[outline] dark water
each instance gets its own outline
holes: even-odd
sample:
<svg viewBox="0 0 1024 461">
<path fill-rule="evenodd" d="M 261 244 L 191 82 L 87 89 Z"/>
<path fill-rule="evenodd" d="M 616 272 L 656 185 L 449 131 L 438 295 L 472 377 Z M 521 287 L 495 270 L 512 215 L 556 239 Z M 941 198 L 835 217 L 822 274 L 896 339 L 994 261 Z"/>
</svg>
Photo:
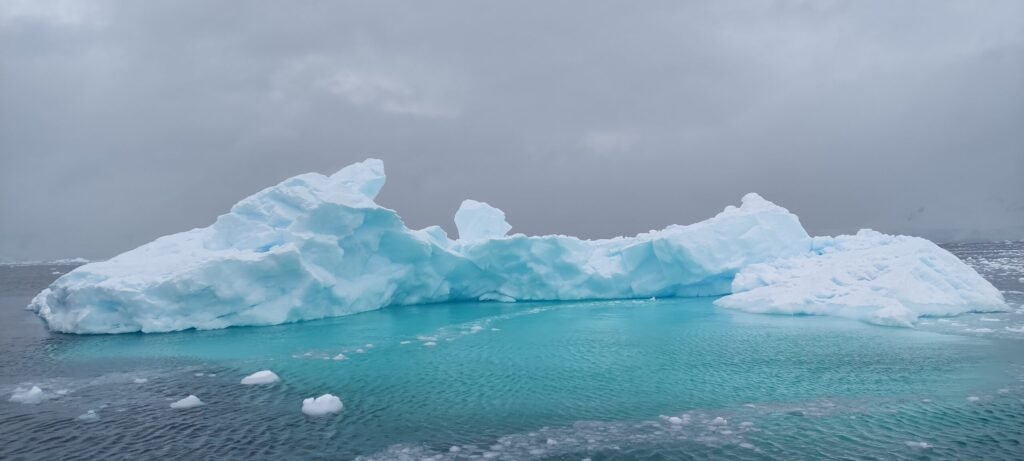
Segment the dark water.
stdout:
<svg viewBox="0 0 1024 461">
<path fill-rule="evenodd" d="M 24 305 L 68 266 L 0 266 L 0 459 L 585 459 L 1024 459 L 1024 243 L 998 243 L 949 247 L 1005 292 L 1014 312 L 926 320 L 916 329 L 887 328 L 836 318 L 752 315 L 713 308 L 711 299 L 513 304 L 451 304 L 387 309 L 338 319 L 272 327 L 146 335 L 75 336 L 49 334 Z M 300 413 L 301 399 L 325 393 L 340 395 L 346 406 L 339 415 L 315 419 Z M 283 379 L 270 386 L 240 386 L 242 376 L 269 367 Z M 47 397 L 38 404 L 9 403 L 8 396 L 34 385 Z M 168 404 L 189 394 L 197 395 L 207 404 L 188 410 L 172 410 Z"/>
</svg>

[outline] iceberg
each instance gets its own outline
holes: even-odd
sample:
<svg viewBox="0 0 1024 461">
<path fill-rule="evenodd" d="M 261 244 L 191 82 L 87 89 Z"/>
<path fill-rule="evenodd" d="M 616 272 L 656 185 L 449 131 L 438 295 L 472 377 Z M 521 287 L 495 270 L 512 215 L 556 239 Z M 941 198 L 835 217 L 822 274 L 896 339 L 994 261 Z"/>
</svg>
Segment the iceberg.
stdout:
<svg viewBox="0 0 1024 461">
<path fill-rule="evenodd" d="M 744 196 L 740 206 L 729 206 L 715 217 L 689 225 L 676 225 L 630 237 L 590 240 L 561 235 L 531 236 L 513 234 L 503 212 L 487 203 L 465 200 L 454 217 L 459 236 L 453 240 L 438 226 L 409 230 L 396 212 L 374 203 L 386 180 L 382 161 L 371 159 L 348 166 L 330 176 L 314 173 L 295 176 L 240 201 L 208 227 L 166 236 L 105 261 L 84 264 L 59 278 L 35 297 L 30 305 L 52 331 L 83 334 L 100 333 L 157 332 L 250 325 L 269 325 L 347 315 L 389 306 L 462 301 L 554 301 L 730 295 L 717 301 L 723 307 L 759 312 L 834 314 L 904 325 L 921 315 L 952 315 L 973 310 L 1003 310 L 1002 294 L 960 260 L 927 240 L 863 232 L 855 236 L 810 237 L 795 214 L 752 193 Z M 878 302 L 876 312 L 866 316 L 869 302 Z M 835 278 L 822 276 L 822 269 L 835 272 Z"/>
</svg>

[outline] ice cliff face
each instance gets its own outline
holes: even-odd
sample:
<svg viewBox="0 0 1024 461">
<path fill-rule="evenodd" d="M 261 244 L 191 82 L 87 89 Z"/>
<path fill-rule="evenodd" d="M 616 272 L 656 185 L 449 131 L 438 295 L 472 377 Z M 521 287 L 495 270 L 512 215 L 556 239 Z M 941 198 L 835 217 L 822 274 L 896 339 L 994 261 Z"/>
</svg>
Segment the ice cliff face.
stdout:
<svg viewBox="0 0 1024 461">
<path fill-rule="evenodd" d="M 863 232 L 855 236 L 811 239 L 794 215 L 754 194 L 744 196 L 741 207 L 729 207 L 714 217 L 699 223 L 606 240 L 584 240 L 566 236 L 505 236 L 510 229 L 503 212 L 484 203 L 466 200 L 455 216 L 460 239 L 451 240 L 440 227 L 409 230 L 396 213 L 373 202 L 385 181 L 382 161 L 371 159 L 345 168 L 330 176 L 310 173 L 294 177 L 242 200 L 211 226 L 166 236 L 106 261 L 86 264 L 63 276 L 34 298 L 31 306 L 54 331 L 78 333 L 165 332 L 192 328 L 212 329 L 238 325 L 267 325 L 345 315 L 389 306 L 452 301 L 566 300 L 731 295 L 717 301 L 721 306 L 761 312 L 835 313 L 893 324 L 909 324 L 920 314 L 949 315 L 970 310 L 998 310 L 1004 305 L 1000 293 L 965 264 L 927 240 Z"/>
</svg>

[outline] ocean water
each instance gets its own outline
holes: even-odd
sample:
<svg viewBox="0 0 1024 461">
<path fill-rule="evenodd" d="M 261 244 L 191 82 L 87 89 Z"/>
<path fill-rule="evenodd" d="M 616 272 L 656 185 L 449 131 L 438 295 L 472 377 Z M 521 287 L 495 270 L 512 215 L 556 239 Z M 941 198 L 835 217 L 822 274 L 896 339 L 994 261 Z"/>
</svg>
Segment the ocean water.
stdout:
<svg viewBox="0 0 1024 461">
<path fill-rule="evenodd" d="M 172 333 L 87 336 L 49 334 L 25 306 L 34 294 L 72 266 L 0 266 L 0 459 L 347 459 L 380 460 L 504 459 L 597 460 L 666 459 L 1024 459 L 1024 246 L 1021 242 L 948 246 L 1003 291 L 1014 311 L 925 320 L 915 329 L 884 327 L 830 317 L 753 315 L 713 307 L 711 298 L 561 303 L 467 303 L 391 308 L 342 318 L 280 326 Z M 300 413 L 302 399 L 327 393 L 341 397 L 345 407 L 339 415 L 315 418 Z M 282 381 L 267 386 L 241 386 L 242 377 L 263 369 L 274 370 Z M 15 392 L 38 385 L 45 399 L 35 405 L 7 401 Z M 169 404 L 190 394 L 198 396 L 206 405 L 186 410 L 171 410 Z"/>
</svg>

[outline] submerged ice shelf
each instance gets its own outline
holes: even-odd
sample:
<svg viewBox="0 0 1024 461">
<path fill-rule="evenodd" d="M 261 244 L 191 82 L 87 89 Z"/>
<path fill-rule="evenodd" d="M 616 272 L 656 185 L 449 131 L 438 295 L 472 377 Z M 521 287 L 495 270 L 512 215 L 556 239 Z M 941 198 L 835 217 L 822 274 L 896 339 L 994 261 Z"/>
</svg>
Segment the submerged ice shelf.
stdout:
<svg viewBox="0 0 1024 461">
<path fill-rule="evenodd" d="M 542 301 L 728 295 L 716 301 L 719 306 L 756 312 L 840 315 L 890 325 L 910 325 L 921 315 L 953 315 L 970 311 L 998 311 L 1006 308 L 1001 293 L 955 256 L 924 239 L 862 231 L 854 236 L 810 237 L 794 214 L 752 193 L 709 220 L 626 237 L 588 241 L 568 236 L 505 235 L 511 228 L 501 211 L 485 203 L 465 200 L 455 217 L 460 238 L 453 240 L 438 226 L 412 231 L 395 212 L 373 202 L 385 181 L 382 161 L 371 159 L 347 167 L 330 176 L 311 173 L 293 177 L 240 201 L 209 227 L 169 235 L 103 262 L 88 263 L 66 274 L 36 296 L 29 307 L 39 313 L 51 330 L 72 333 L 162 332 L 189 329 L 213 329 L 239 325 L 268 325 L 346 315 L 389 306 L 454 301 Z"/>
</svg>

